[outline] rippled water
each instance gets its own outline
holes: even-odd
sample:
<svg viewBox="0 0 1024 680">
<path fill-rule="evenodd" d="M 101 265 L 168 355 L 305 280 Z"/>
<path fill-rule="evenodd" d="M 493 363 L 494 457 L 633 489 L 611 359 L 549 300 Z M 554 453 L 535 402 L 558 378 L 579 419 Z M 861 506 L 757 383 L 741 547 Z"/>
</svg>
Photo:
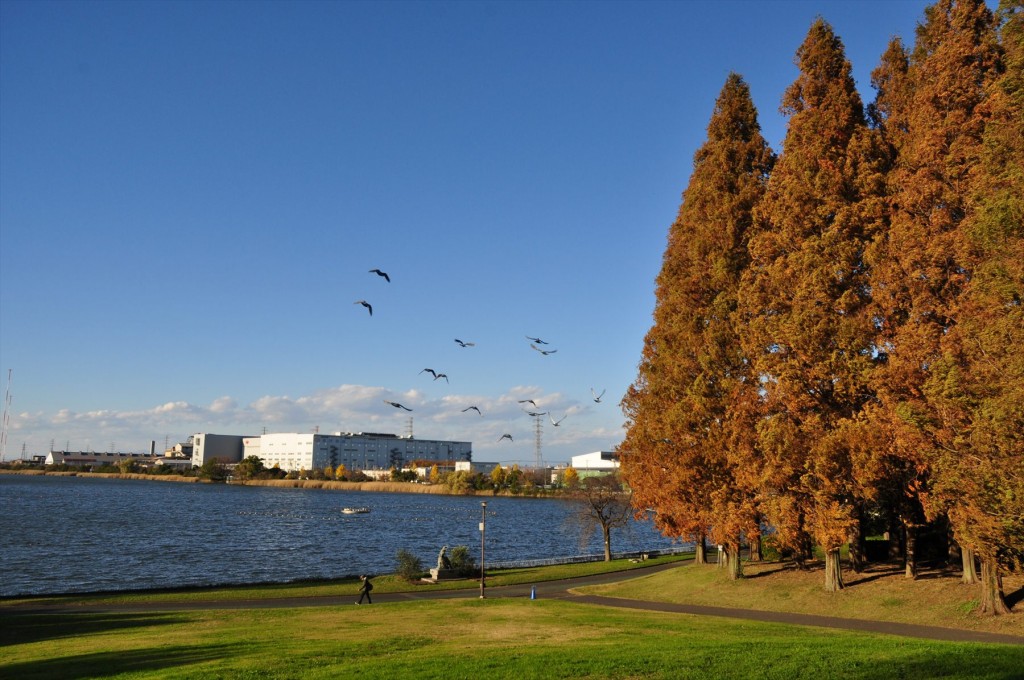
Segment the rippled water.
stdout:
<svg viewBox="0 0 1024 680">
<path fill-rule="evenodd" d="M 251 487 L 75 477 L 0 475 L 0 596 L 282 581 L 395 571 L 397 550 L 404 549 L 421 558 L 425 569 L 434 566 L 440 546 L 468 545 L 475 561 L 479 559 L 481 500 L 487 500 L 486 551 L 487 563 L 599 553 L 602 549 L 598 534 L 581 546 L 579 526 L 570 520 L 577 509 L 571 502 L 553 499 L 494 498 Z M 612 533 L 614 551 L 652 550 L 673 545 L 645 522 L 636 522 Z M 370 506 L 369 514 L 345 515 L 339 511 L 346 506 Z"/>
</svg>

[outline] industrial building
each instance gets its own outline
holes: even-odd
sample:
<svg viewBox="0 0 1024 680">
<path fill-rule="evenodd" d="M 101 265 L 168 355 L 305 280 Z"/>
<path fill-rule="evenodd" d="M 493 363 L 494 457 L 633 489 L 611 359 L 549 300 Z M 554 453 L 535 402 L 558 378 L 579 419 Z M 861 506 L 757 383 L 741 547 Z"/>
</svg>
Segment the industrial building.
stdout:
<svg viewBox="0 0 1024 680">
<path fill-rule="evenodd" d="M 208 460 L 215 460 L 225 464 L 232 464 L 240 462 L 243 458 L 243 440 L 247 438 L 243 436 L 197 433 L 190 437 L 192 448 L 192 465 L 199 468 Z"/>
<path fill-rule="evenodd" d="M 451 461 L 472 461 L 472 444 L 468 442 L 429 440 L 379 433 L 335 433 L 331 434 L 307 433 L 276 433 L 242 438 L 243 449 L 241 457 L 255 456 L 261 459 L 265 467 L 277 467 L 286 471 L 322 469 L 342 465 L 348 470 L 401 469 L 414 461 L 442 462 Z"/>
<path fill-rule="evenodd" d="M 618 469 L 620 465 L 618 453 L 613 451 L 598 451 L 571 457 L 571 465 L 577 472 L 581 478 L 589 476 L 594 476 L 607 474 Z"/>
</svg>

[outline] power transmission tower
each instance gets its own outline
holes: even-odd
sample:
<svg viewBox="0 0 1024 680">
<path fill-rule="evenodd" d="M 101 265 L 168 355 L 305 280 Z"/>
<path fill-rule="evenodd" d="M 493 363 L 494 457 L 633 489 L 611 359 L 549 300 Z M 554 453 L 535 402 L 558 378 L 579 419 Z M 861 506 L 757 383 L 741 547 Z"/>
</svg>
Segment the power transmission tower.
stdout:
<svg viewBox="0 0 1024 680">
<path fill-rule="evenodd" d="M 539 471 L 542 466 L 542 433 L 543 429 L 542 418 L 543 413 L 534 416 L 535 422 L 535 469 Z"/>
</svg>

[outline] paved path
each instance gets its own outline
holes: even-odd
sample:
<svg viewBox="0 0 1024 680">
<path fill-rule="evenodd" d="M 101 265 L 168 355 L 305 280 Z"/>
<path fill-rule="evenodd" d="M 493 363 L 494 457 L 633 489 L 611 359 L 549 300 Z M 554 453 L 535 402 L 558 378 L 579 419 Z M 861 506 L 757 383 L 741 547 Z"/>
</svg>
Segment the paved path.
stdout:
<svg viewBox="0 0 1024 680">
<path fill-rule="evenodd" d="M 658 612 L 761 621 L 791 625 L 810 626 L 946 641 L 1024 645 L 1024 636 L 974 631 L 940 627 L 793 613 L 646 601 L 581 594 L 575 590 L 585 586 L 617 582 L 679 567 L 675 562 L 623 572 L 616 572 L 563 580 L 521 585 L 486 588 L 486 598 L 528 598 L 533 594 L 539 599 L 556 599 L 586 604 Z M 157 603 L 58 605 L 37 604 L 0 605 L 0 617 L 6 612 L 23 614 L 35 613 L 158 611 L 219 610 L 336 606 L 354 603 L 356 594 L 345 596 L 285 598 L 246 600 Z M 428 590 L 373 594 L 375 604 L 381 604 L 420 600 L 449 599 L 479 599 L 479 589 L 461 590 Z"/>
</svg>

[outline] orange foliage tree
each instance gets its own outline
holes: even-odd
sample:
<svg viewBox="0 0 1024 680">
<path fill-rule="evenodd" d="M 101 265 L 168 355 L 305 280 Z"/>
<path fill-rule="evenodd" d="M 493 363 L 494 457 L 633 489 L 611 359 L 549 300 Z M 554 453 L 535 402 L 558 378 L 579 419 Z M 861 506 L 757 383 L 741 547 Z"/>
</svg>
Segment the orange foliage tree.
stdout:
<svg viewBox="0 0 1024 680">
<path fill-rule="evenodd" d="M 747 263 L 746 241 L 753 207 L 761 197 L 775 157 L 761 134 L 749 89 L 740 76 L 730 73 L 717 100 L 704 143 L 694 156 L 694 170 L 669 237 L 657 284 L 654 323 L 646 338 L 637 378 L 621 403 L 627 419 L 627 435 L 619 448 L 624 476 L 633 491 L 637 511 L 655 510 L 655 522 L 665 534 L 696 540 L 699 561 L 703 561 L 704 538 L 712 531 L 714 540 L 727 546 L 733 576 L 739 575 L 739 547 L 742 534 L 757 535 L 758 523 L 751 490 L 742 487 L 735 469 L 746 462 L 733 455 L 745 430 L 736 426 L 730 406 L 750 391 L 748 370 L 733 326 L 739 278 Z"/>
<path fill-rule="evenodd" d="M 878 169 L 885 165 L 878 138 L 868 127 L 842 43 L 824 19 L 815 21 L 796 54 L 800 73 L 783 97 L 782 110 L 790 116 L 783 152 L 772 173 L 766 195 L 755 211 L 757 222 L 749 243 L 751 264 L 744 274 L 740 297 L 743 342 L 761 386 L 757 432 L 761 456 L 756 458 L 764 507 L 782 542 L 802 552 L 814 538 L 826 556 L 825 590 L 843 588 L 839 552 L 856 520 L 857 490 L 847 434 L 871 395 L 866 382 L 874 361 L 871 350 L 874 331 L 869 311 L 870 289 L 863 251 L 881 224 L 878 213 L 883 195 Z"/>
</svg>

